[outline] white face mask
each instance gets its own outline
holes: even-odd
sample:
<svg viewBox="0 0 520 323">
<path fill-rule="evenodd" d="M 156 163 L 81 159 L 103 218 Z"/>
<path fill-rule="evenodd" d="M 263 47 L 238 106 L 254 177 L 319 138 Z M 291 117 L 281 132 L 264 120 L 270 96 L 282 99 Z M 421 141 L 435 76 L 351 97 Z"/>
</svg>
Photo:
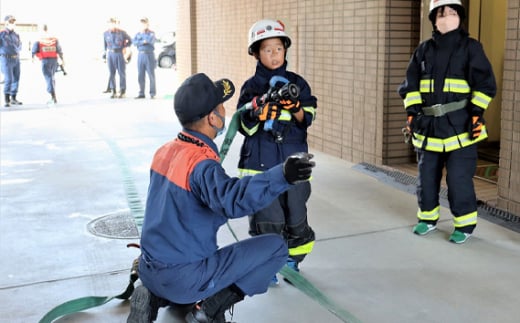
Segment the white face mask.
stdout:
<svg viewBox="0 0 520 323">
<path fill-rule="evenodd" d="M 12 30 L 14 30 L 16 26 L 16 23 L 6 23 L 6 25 L 5 25 L 7 29 Z"/>
<path fill-rule="evenodd" d="M 438 12 L 435 25 L 436 25 L 437 29 L 441 34 L 445 34 L 458 28 L 460 24 L 460 18 L 456 10 L 450 7 L 446 6 L 443 12 L 443 16 L 440 16 L 440 11 Z"/>
<path fill-rule="evenodd" d="M 447 33 L 454 30 L 458 28 L 460 23 L 460 18 L 457 16 L 445 16 L 447 17 L 443 17 L 437 18 L 436 25 L 437 28 L 440 33 L 443 34 Z"/>
</svg>

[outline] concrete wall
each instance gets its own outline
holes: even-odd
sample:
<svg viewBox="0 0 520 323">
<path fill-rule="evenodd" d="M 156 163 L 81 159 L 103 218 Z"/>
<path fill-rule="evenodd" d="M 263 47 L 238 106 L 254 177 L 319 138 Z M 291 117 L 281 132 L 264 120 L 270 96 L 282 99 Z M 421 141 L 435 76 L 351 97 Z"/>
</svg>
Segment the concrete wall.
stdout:
<svg viewBox="0 0 520 323">
<path fill-rule="evenodd" d="M 204 72 L 212 78 L 229 77 L 239 89 L 243 82 L 254 73 L 256 60 L 247 54 L 248 32 L 253 23 L 264 18 L 280 19 L 284 22 L 293 44 L 288 53 L 289 69 L 306 78 L 318 100 L 317 120 L 308 132 L 311 149 L 322 151 L 355 163 L 365 162 L 377 165 L 390 165 L 408 162 L 415 157 L 411 147 L 404 144 L 401 132 L 405 118 L 402 102 L 395 91 L 403 78 L 411 53 L 419 43 L 421 32 L 421 1 L 399 0 L 293 0 L 283 1 L 186 0 L 178 2 L 177 55 L 179 81 L 196 72 Z M 504 98 L 499 188 L 499 207 L 520 215 L 520 174 L 520 152 L 520 114 L 515 106 L 520 102 L 520 72 L 516 62 L 520 58 L 519 47 L 520 0 L 509 0 L 508 37 L 503 94 Z M 236 110 L 236 97 L 226 105 L 229 116 Z"/>
</svg>

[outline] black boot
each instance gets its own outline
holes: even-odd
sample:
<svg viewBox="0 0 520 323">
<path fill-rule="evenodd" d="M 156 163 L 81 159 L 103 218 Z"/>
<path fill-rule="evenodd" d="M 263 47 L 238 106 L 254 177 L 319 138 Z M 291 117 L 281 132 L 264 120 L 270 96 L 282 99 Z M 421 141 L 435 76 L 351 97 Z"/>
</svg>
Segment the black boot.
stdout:
<svg viewBox="0 0 520 323">
<path fill-rule="evenodd" d="M 149 323 L 154 322 L 157 318 L 159 308 L 164 307 L 171 304 L 166 300 L 156 296 L 152 293 L 145 287 L 141 285 L 136 288 L 132 294 L 130 304 L 130 313 L 127 319 L 127 323 Z"/>
<path fill-rule="evenodd" d="M 191 312 L 187 314 L 185 318 L 188 323 L 227 323 L 225 320 L 225 311 L 235 304 L 243 300 L 244 298 L 244 293 L 238 289 L 237 285 L 233 285 L 218 292 L 212 296 L 197 304 L 196 304 Z"/>
<path fill-rule="evenodd" d="M 52 91 L 51 94 L 51 102 L 55 104 L 57 103 L 56 95 L 54 91 Z"/>
<path fill-rule="evenodd" d="M 22 105 L 22 102 L 18 101 L 17 102 L 16 95 L 11 95 L 11 104 L 14 105 Z"/>
<path fill-rule="evenodd" d="M 120 92 L 119 96 L 117 97 L 120 98 L 124 98 L 125 96 L 125 89 L 122 89 Z"/>
<path fill-rule="evenodd" d="M 116 92 L 116 90 L 114 89 L 112 89 L 112 94 L 110 98 L 112 98 L 112 99 L 117 97 Z"/>
<path fill-rule="evenodd" d="M 10 107 L 10 95 L 8 94 L 6 94 L 4 95 L 5 99 L 5 107 Z"/>
</svg>

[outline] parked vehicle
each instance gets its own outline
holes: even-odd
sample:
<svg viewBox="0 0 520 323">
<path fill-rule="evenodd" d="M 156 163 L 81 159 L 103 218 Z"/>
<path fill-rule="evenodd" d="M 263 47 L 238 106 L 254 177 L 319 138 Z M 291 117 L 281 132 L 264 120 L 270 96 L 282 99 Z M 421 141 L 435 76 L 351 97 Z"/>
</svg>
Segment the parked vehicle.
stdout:
<svg viewBox="0 0 520 323">
<path fill-rule="evenodd" d="M 171 68 L 175 66 L 176 62 L 176 43 L 174 42 L 170 44 L 168 44 L 163 46 L 162 50 L 159 53 L 157 57 L 158 66 L 162 68 Z"/>
</svg>

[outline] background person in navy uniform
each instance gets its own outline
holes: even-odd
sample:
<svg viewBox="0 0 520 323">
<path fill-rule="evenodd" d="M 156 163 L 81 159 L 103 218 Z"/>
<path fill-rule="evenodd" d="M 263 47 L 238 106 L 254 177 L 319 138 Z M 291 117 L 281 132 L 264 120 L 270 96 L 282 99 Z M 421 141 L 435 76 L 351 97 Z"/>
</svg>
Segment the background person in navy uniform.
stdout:
<svg viewBox="0 0 520 323">
<path fill-rule="evenodd" d="M 9 107 L 12 105 L 21 105 L 23 102 L 18 101 L 16 97 L 18 91 L 20 75 L 20 58 L 19 54 L 22 46 L 19 35 L 15 32 L 16 22 L 15 16 L 7 15 L 4 19 L 5 25 L 5 29 L 0 31 L 0 65 L 4 78 L 4 85 L 5 107 Z"/>
<path fill-rule="evenodd" d="M 47 86 L 47 91 L 51 96 L 49 103 L 57 103 L 55 88 L 55 74 L 58 68 L 58 56 L 60 59 L 63 65 L 64 64 L 62 48 L 57 38 L 48 34 L 48 27 L 45 23 L 42 27 L 43 36 L 33 44 L 32 53 L 32 57 L 38 57 L 42 62 L 42 70 Z"/>
<path fill-rule="evenodd" d="M 267 206 L 282 193 L 299 182 L 309 181 L 314 163 L 310 154 L 301 154 L 290 157 L 282 163 L 261 174 L 239 178 L 228 176 L 221 164 L 217 146 L 213 140 L 225 130 L 225 113 L 224 102 L 231 98 L 235 90 L 233 83 L 225 78 L 214 83 L 205 74 L 200 73 L 190 77 L 181 84 L 174 96 L 174 110 L 183 128 L 176 138 L 160 147 L 154 156 L 150 172 L 150 182 L 141 237 L 141 256 L 139 260 L 139 276 L 143 285 L 136 288 L 131 300 L 131 308 L 128 323 L 151 322 L 157 312 L 156 304 L 159 297 L 178 304 L 190 304 L 198 302 L 186 317 L 187 323 L 210 322 L 225 322 L 225 311 L 248 295 L 252 296 L 266 292 L 271 278 L 285 263 L 288 255 L 286 243 L 280 235 L 274 234 L 261 235 L 219 247 L 217 241 L 217 232 L 229 219 L 243 217 Z"/>
<path fill-rule="evenodd" d="M 126 88 L 126 63 L 124 55 L 124 49 L 132 45 L 132 41 L 129 35 L 123 30 L 119 28 L 118 18 L 109 18 L 110 29 L 104 32 L 104 48 L 107 60 L 109 72 L 109 85 L 112 93 L 111 98 L 122 98 L 125 96 Z M 115 80 L 116 70 L 119 75 L 119 84 L 120 90 L 119 95 L 116 95 L 116 84 Z"/>
<path fill-rule="evenodd" d="M 149 19 L 145 17 L 140 20 L 142 26 L 142 30 L 136 34 L 133 40 L 133 44 L 137 47 L 138 53 L 137 63 L 138 73 L 139 92 L 136 99 L 140 99 L 145 98 L 145 79 L 147 73 L 150 83 L 150 90 L 149 88 L 150 98 L 154 98 L 156 94 L 156 82 L 155 75 L 156 61 L 154 51 L 154 45 L 156 41 L 155 32 L 149 29 Z"/>
</svg>

